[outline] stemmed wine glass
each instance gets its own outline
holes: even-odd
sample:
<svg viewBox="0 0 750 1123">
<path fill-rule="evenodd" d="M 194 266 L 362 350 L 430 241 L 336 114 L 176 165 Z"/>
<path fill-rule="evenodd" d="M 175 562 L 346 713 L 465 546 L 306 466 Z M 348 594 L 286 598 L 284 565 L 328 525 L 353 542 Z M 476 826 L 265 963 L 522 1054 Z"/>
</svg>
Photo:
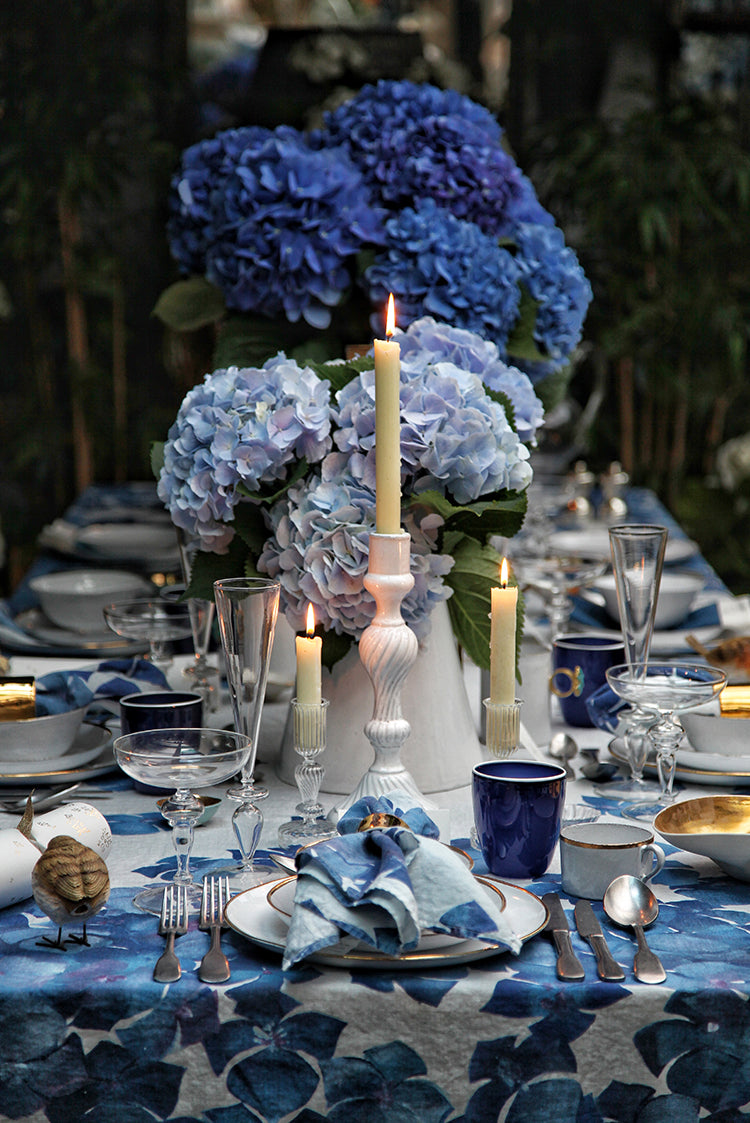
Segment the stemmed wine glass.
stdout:
<svg viewBox="0 0 750 1123">
<path fill-rule="evenodd" d="M 188 595 L 187 603 L 191 618 L 193 642 L 195 658 L 194 663 L 186 668 L 183 673 L 194 681 L 195 689 L 202 695 L 207 712 L 214 712 L 218 707 L 219 681 L 219 672 L 217 667 L 208 660 L 208 650 L 215 613 L 214 600 L 193 595 L 190 591 L 196 558 L 201 551 L 201 542 L 197 537 L 188 533 L 184 528 L 178 527 L 177 532 L 181 569 L 186 588 L 183 592 Z"/>
<path fill-rule="evenodd" d="M 141 597 L 116 602 L 106 606 L 103 611 L 106 622 L 112 631 L 126 638 L 149 642 L 149 659 L 166 674 L 172 663 L 172 655 L 168 645 L 173 641 L 191 636 L 192 627 L 189 610 L 186 604 L 172 604 L 160 598 Z"/>
<path fill-rule="evenodd" d="M 631 818 L 651 820 L 661 810 L 673 802 L 675 798 L 672 789 L 676 760 L 676 750 L 685 732 L 675 715 L 710 702 L 726 685 L 726 673 L 706 664 L 674 663 L 634 663 L 622 664 L 607 670 L 606 675 L 610 686 L 617 695 L 635 706 L 649 717 L 650 724 L 648 734 L 655 747 L 660 785 L 659 800 L 625 804 L 622 813 Z"/>
<path fill-rule="evenodd" d="M 573 607 L 571 597 L 578 589 L 588 586 L 605 572 L 607 562 L 601 558 L 585 556 L 566 556 L 544 553 L 540 554 L 511 552 L 510 556 L 519 584 L 526 588 L 532 588 L 541 593 L 548 605 L 550 617 L 550 640 L 566 631 Z"/>
<path fill-rule="evenodd" d="M 668 533 L 666 528 L 658 525 L 633 523 L 614 526 L 608 530 L 619 613 L 627 663 L 631 665 L 648 663 L 656 608 Z M 648 730 L 653 718 L 636 704 L 620 718 L 624 723 L 623 739 L 630 777 L 607 785 L 607 794 L 648 796 L 649 786 L 642 777 L 648 750 Z"/>
<path fill-rule="evenodd" d="M 185 886 L 189 909 L 199 909 L 201 902 L 201 889 L 194 885 L 189 863 L 193 842 L 195 825 L 205 809 L 203 801 L 191 791 L 194 786 L 212 786 L 231 778 L 243 766 L 251 751 L 251 742 L 247 736 L 230 731 L 201 728 L 167 728 L 133 732 L 114 739 L 114 754 L 120 768 L 134 779 L 153 787 L 174 788 L 174 793 L 161 806 L 161 812 L 172 828 L 172 837 L 177 859 L 177 871 L 173 880 L 179 886 Z M 138 892 L 133 901 L 143 911 L 160 915 L 164 887 L 154 887 Z"/>
<path fill-rule="evenodd" d="M 230 578 L 214 582 L 216 610 L 236 731 L 249 738 L 251 749 L 242 769 L 239 786 L 228 789 L 227 797 L 239 804 L 232 817 L 233 828 L 240 848 L 241 860 L 238 866 L 218 872 L 229 877 L 230 885 L 235 892 L 267 880 L 271 870 L 255 864 L 254 857 L 262 831 L 263 816 L 256 804 L 268 796 L 268 790 L 255 784 L 254 773 L 260 724 L 278 611 L 280 586 L 278 582 L 262 578 Z"/>
</svg>

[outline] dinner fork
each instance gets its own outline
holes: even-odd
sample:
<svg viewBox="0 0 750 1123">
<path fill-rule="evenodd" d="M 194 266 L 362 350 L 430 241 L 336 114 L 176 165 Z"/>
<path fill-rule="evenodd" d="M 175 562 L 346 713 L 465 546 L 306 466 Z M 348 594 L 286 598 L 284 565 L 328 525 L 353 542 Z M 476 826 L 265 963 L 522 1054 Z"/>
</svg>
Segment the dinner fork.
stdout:
<svg viewBox="0 0 750 1123">
<path fill-rule="evenodd" d="M 181 967 L 174 950 L 175 937 L 186 933 L 188 929 L 188 916 L 186 890 L 184 886 L 177 886 L 170 884 L 164 888 L 159 927 L 159 934 L 166 937 L 166 948 L 154 967 L 153 977 L 155 981 L 164 983 L 177 981 L 181 976 Z"/>
<path fill-rule="evenodd" d="M 228 981 L 230 975 L 230 968 L 226 957 L 220 948 L 221 928 L 225 927 L 224 910 L 230 898 L 229 882 L 227 877 L 222 878 L 208 875 L 203 878 L 203 888 L 199 928 L 211 932 L 211 945 L 209 950 L 204 956 L 199 966 L 198 975 L 202 982 L 217 983 Z"/>
</svg>

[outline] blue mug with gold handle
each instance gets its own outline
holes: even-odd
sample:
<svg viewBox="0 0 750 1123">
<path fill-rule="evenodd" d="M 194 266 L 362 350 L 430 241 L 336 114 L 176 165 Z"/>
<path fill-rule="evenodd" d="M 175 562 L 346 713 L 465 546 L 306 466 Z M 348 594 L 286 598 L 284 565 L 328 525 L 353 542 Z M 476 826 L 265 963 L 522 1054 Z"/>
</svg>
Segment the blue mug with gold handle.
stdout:
<svg viewBox="0 0 750 1123">
<path fill-rule="evenodd" d="M 549 690 L 558 699 L 562 718 L 566 724 L 577 727 L 592 727 L 593 723 L 586 707 L 586 700 L 606 682 L 606 670 L 626 660 L 623 642 L 612 637 L 593 634 L 568 634 L 558 636 L 553 640 L 552 671 L 549 677 Z"/>
</svg>

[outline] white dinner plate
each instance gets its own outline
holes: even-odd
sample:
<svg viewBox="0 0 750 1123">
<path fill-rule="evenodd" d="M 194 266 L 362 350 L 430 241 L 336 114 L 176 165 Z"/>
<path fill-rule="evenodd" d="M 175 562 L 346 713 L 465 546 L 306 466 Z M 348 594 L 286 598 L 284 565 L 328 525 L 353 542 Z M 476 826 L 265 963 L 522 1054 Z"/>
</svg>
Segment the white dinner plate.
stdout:
<svg viewBox="0 0 750 1123">
<path fill-rule="evenodd" d="M 680 766 L 717 773 L 738 772 L 750 775 L 750 755 L 732 756 L 724 754 L 712 754 L 696 750 L 684 745 L 678 749 L 676 758 Z"/>
<path fill-rule="evenodd" d="M 112 735 L 108 733 L 103 745 L 100 741 L 99 754 L 85 764 L 71 767 L 63 765 L 64 757 L 58 758 L 58 767 L 42 772 L 6 772 L 7 765 L 0 765 L 0 786 L 16 786 L 20 783 L 28 782 L 36 786 L 68 782 L 82 782 L 105 774 L 117 768 L 112 749 Z"/>
<path fill-rule="evenodd" d="M 0 759 L 0 768 L 5 775 L 17 777 L 21 775 L 33 776 L 63 769 L 67 770 L 86 765 L 99 756 L 103 749 L 112 739 L 112 733 L 105 727 L 84 722 L 81 726 L 72 744 L 66 752 L 51 759 L 12 761 L 4 761 Z"/>
<path fill-rule="evenodd" d="M 604 526 L 595 526 L 578 530 L 562 531 L 555 532 L 549 540 L 558 553 L 583 553 L 590 556 L 603 557 L 609 560 L 611 555 L 608 528 Z M 698 554 L 698 545 L 693 540 L 669 536 L 667 542 L 664 562 L 669 565 L 681 563 Z"/>
<path fill-rule="evenodd" d="M 105 656 L 115 656 L 135 654 L 148 650 L 148 644 L 143 642 L 128 640 L 118 636 L 105 626 L 101 633 L 89 634 L 81 634 L 59 627 L 50 621 L 39 608 L 31 608 L 17 615 L 14 622 L 29 636 L 43 647 L 54 649 L 59 654 L 76 654 L 80 653 Z"/>
<path fill-rule="evenodd" d="M 397 957 L 392 957 L 359 948 L 343 953 L 331 947 L 314 954 L 308 959 L 324 965 L 362 969 L 399 970 L 457 965 L 500 954 L 508 950 L 504 945 L 476 939 L 460 939 L 445 937 L 450 943 L 434 949 L 416 950 Z M 225 911 L 225 918 L 231 928 L 257 945 L 283 955 L 289 921 L 268 902 L 268 895 L 276 883 L 265 883 L 245 891 L 230 900 Z M 498 888 L 506 901 L 506 914 L 514 930 L 523 942 L 544 929 L 548 914 L 545 904 L 530 891 L 495 878 L 486 879 Z"/>
<path fill-rule="evenodd" d="M 667 655 L 683 651 L 687 652 L 695 650 L 687 642 L 687 635 L 693 636 L 703 647 L 721 634 L 722 628 L 720 624 L 688 629 L 653 631 L 650 651 L 651 655 Z M 622 640 L 622 632 L 618 630 L 601 629 L 591 626 L 588 630 L 601 637 Z"/>
<path fill-rule="evenodd" d="M 739 769 L 727 765 L 727 758 L 723 757 L 724 766 L 722 770 L 706 768 L 704 760 L 707 754 L 691 752 L 688 754 L 691 761 L 700 759 L 698 764 L 685 763 L 684 750 L 678 750 L 675 771 L 675 780 L 690 784 L 696 784 L 707 787 L 750 787 L 750 766 L 746 760 Z M 644 771 L 650 778 L 658 778 L 658 771 L 655 759 L 652 755 L 646 763 Z M 621 763 L 625 761 L 624 754 L 619 749 L 616 740 L 609 743 L 609 751 L 613 758 Z M 602 784 L 602 792 L 606 788 Z"/>
</svg>

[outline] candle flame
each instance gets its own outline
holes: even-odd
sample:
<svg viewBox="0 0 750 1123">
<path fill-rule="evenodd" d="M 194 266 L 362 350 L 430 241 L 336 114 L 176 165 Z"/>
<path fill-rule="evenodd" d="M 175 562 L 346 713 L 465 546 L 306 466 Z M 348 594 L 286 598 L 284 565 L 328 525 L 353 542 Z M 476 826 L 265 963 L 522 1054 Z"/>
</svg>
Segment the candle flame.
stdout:
<svg viewBox="0 0 750 1123">
<path fill-rule="evenodd" d="M 389 296 L 387 307 L 386 322 L 386 335 L 389 339 L 394 334 L 395 328 L 395 304 L 392 292 Z"/>
<path fill-rule="evenodd" d="M 306 621 L 306 632 L 308 637 L 313 637 L 315 630 L 315 621 L 313 607 L 311 603 L 308 606 Z"/>
<path fill-rule="evenodd" d="M 509 580 L 509 570 L 507 558 L 503 558 L 502 561 L 500 571 L 500 582 L 502 588 L 507 588 Z"/>
</svg>

